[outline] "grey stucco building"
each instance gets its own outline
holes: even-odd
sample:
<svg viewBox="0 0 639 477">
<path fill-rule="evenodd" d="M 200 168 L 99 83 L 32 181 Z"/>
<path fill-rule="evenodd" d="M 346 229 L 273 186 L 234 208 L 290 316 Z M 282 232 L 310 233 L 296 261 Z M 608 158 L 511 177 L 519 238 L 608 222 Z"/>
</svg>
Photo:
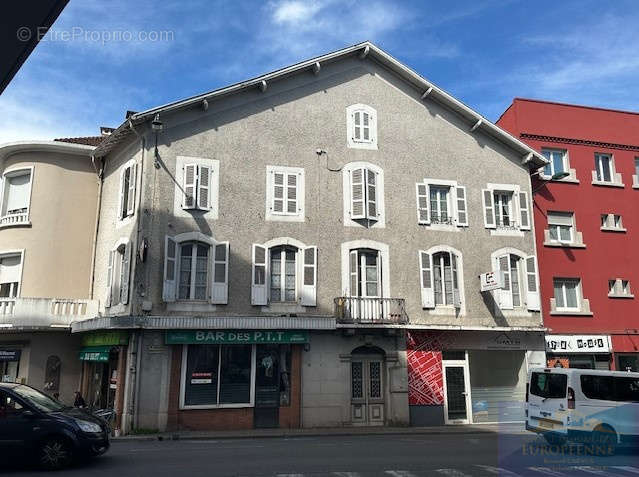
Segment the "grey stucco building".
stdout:
<svg viewBox="0 0 639 477">
<path fill-rule="evenodd" d="M 527 364 L 539 360 L 544 348 L 531 209 L 530 171 L 546 163 L 544 158 L 370 43 L 366 42 L 225 88 L 132 115 L 93 152 L 101 161 L 101 202 L 94 275 L 94 298 L 100 301 L 99 317 L 74 323 L 74 332 L 129 329 L 122 428 L 197 429 L 284 426 L 398 425 L 501 420 L 520 417 L 510 404 L 521 396 Z M 479 275 L 495 270 L 497 290 L 481 293 Z"/>
</svg>

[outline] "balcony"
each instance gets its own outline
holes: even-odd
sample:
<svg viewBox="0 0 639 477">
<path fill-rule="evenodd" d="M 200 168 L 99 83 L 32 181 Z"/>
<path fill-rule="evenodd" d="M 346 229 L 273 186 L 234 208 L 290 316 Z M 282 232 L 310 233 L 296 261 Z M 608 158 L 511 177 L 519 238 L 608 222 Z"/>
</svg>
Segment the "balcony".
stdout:
<svg viewBox="0 0 639 477">
<path fill-rule="evenodd" d="M 29 215 L 26 209 L 19 209 L 21 210 L 16 212 L 12 211 L 7 214 L 0 217 L 0 227 L 7 227 L 19 225 L 24 225 L 29 224 Z"/>
<path fill-rule="evenodd" d="M 352 297 L 339 297 L 334 299 L 335 311 L 335 316 L 338 323 L 351 324 L 406 324 L 409 320 L 405 310 L 405 300 L 400 298 L 374 298 Z"/>
<path fill-rule="evenodd" d="M 0 329 L 19 329 L 23 328 L 32 329 L 68 328 L 73 321 L 78 321 L 95 317 L 98 313 L 98 300 L 78 299 L 36 298 L 0 298 Z"/>
</svg>

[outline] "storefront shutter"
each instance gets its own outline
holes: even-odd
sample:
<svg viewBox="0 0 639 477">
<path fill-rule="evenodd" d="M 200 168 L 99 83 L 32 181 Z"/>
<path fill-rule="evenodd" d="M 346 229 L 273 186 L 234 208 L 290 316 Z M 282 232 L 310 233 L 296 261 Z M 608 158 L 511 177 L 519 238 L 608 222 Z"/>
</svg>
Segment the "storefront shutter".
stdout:
<svg viewBox="0 0 639 477">
<path fill-rule="evenodd" d="M 433 283 L 433 276 L 432 255 L 420 250 L 419 254 L 420 268 L 420 280 L 421 286 L 422 308 L 434 308 L 435 305 Z"/>
<path fill-rule="evenodd" d="M 513 302 L 511 286 L 510 259 L 509 254 L 498 257 L 498 269 L 504 272 L 504 288 L 497 290 L 498 304 L 501 309 L 513 309 Z"/>
<path fill-rule="evenodd" d="M 210 302 L 213 304 L 228 304 L 228 281 L 229 251 L 229 242 L 222 242 L 224 243 L 219 243 L 212 247 L 213 260 L 212 261 L 212 285 Z"/>
<path fill-rule="evenodd" d="M 417 201 L 418 219 L 418 224 L 429 224 L 430 220 L 429 205 L 430 205 L 429 198 L 429 189 L 428 184 L 424 183 L 417 183 L 416 186 Z"/>
<path fill-rule="evenodd" d="M 530 215 L 530 210 L 528 200 L 528 196 L 527 192 L 523 191 L 519 193 L 519 202 L 521 222 L 520 228 L 523 230 L 531 230 Z"/>
<path fill-rule="evenodd" d="M 468 226 L 468 218 L 466 196 L 466 188 L 463 186 L 456 186 L 457 214 L 457 226 Z"/>
<path fill-rule="evenodd" d="M 530 256 L 526 258 L 527 296 L 527 309 L 531 311 L 540 311 L 540 296 L 537 282 L 536 261 L 535 256 Z"/>
<path fill-rule="evenodd" d="M 482 189 L 482 200 L 484 212 L 484 222 L 486 228 L 496 228 L 495 218 L 494 201 L 493 194 L 491 190 L 487 189 Z"/>
<path fill-rule="evenodd" d="M 131 242 L 127 242 L 125 246 L 122 258 L 122 281 L 120 289 L 120 304 L 128 304 L 129 288 L 130 275 L 131 257 L 132 249 Z"/>
<path fill-rule="evenodd" d="M 316 306 L 317 269 L 317 247 L 313 246 L 312 247 L 308 247 L 303 250 L 303 254 L 304 258 L 303 267 L 301 304 L 304 306 Z"/>
<path fill-rule="evenodd" d="M 163 300 L 166 302 L 174 302 L 176 294 L 176 267 L 177 245 L 173 237 L 165 236 L 165 250 L 164 271 Z"/>
<path fill-rule="evenodd" d="M 251 301 L 252 305 L 267 305 L 267 286 L 268 264 L 267 249 L 261 245 L 255 244 L 253 246 L 252 259 L 252 286 Z"/>
</svg>

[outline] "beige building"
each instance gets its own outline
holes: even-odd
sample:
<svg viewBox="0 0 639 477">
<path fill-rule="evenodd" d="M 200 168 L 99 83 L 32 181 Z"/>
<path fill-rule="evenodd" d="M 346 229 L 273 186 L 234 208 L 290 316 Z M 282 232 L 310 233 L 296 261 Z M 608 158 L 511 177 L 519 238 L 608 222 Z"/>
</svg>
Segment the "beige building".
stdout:
<svg viewBox="0 0 639 477">
<path fill-rule="evenodd" d="M 98 303 L 91 299 L 92 273 L 99 190 L 98 172 L 92 162 L 93 145 L 48 141 L 35 141 L 0 144 L 0 379 L 26 383 L 51 394 L 59 393 L 62 401 L 73 402 L 73 394 L 80 386 L 81 362 L 79 358 L 80 338 L 70 334 L 71 321 L 96 316 Z"/>
<path fill-rule="evenodd" d="M 522 394 L 522 374 L 543 348 L 529 173 L 546 163 L 543 157 L 369 42 L 312 59 L 244 82 L 129 116 L 93 153 L 103 173 L 93 296 L 101 304 L 98 317 L 73 323 L 73 332 L 113 330 L 128 342 L 122 429 L 190 429 L 359 425 L 397 425 L 498 420 L 494 407 L 475 415 L 473 393 L 492 406 L 500 396 L 491 391 L 504 388 L 506 399 L 517 400 Z M 444 387 L 446 382 L 427 383 L 418 366 L 423 353 L 432 353 L 436 369 L 451 368 L 454 403 L 439 394 L 425 404 L 411 397 L 425 386 Z M 499 289 L 481 292 L 479 275 L 495 270 Z M 496 373 L 479 372 L 500 365 Z"/>
</svg>

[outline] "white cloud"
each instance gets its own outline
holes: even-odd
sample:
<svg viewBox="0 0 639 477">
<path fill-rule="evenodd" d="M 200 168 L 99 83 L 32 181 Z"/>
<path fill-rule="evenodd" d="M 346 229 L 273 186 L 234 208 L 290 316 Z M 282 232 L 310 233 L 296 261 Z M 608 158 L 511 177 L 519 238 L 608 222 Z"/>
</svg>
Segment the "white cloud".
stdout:
<svg viewBox="0 0 639 477">
<path fill-rule="evenodd" d="M 323 6 L 321 2 L 293 0 L 287 0 L 273 5 L 273 19 L 276 24 L 294 24 L 309 22 Z"/>
</svg>

